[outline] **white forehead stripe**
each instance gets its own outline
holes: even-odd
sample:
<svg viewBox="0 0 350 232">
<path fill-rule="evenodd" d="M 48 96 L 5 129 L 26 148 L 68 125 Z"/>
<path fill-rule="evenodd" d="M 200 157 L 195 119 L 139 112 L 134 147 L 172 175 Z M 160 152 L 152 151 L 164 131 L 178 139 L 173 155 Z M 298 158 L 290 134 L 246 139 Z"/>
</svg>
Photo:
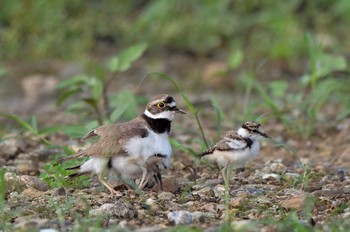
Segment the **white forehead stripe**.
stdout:
<svg viewBox="0 0 350 232">
<path fill-rule="evenodd" d="M 174 101 L 172 102 L 167 104 L 167 106 L 171 107 L 175 107 L 176 106 L 176 102 Z"/>
<path fill-rule="evenodd" d="M 160 100 L 155 100 L 151 102 L 151 105 L 155 105 L 160 102 L 162 101 Z"/>
</svg>

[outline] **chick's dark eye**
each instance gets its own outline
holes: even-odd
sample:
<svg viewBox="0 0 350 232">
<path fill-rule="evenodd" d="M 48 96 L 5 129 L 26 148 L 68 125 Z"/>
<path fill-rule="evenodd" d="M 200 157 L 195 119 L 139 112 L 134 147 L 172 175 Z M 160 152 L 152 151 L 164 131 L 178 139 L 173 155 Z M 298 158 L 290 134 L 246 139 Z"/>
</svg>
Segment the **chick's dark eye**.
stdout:
<svg viewBox="0 0 350 232">
<path fill-rule="evenodd" d="M 158 108 L 162 109 L 167 105 L 163 102 L 159 102 L 157 105 Z"/>
</svg>

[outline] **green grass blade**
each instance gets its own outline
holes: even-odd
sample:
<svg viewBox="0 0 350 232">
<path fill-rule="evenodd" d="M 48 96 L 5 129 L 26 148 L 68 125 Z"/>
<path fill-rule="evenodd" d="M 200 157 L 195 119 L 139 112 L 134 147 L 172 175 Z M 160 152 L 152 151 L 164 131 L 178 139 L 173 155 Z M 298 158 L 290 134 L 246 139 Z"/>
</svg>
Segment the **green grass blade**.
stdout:
<svg viewBox="0 0 350 232">
<path fill-rule="evenodd" d="M 6 118 L 10 119 L 16 122 L 24 129 L 29 131 L 34 134 L 36 134 L 36 130 L 28 123 L 24 120 L 18 116 L 11 114 L 6 114 L 0 113 L 0 116 L 2 116 Z"/>
<path fill-rule="evenodd" d="M 264 89 L 260 83 L 256 82 L 254 86 L 259 93 L 263 99 L 265 104 L 270 108 L 271 108 L 274 113 L 278 113 L 281 111 L 278 108 L 277 104 L 274 101 L 269 95 L 265 89 Z"/>
<path fill-rule="evenodd" d="M 191 148 L 190 147 L 183 144 L 174 139 L 170 139 L 171 145 L 176 148 L 187 154 L 189 154 L 193 156 L 194 157 L 198 157 L 198 153 L 196 152 Z"/>
<path fill-rule="evenodd" d="M 2 209 L 4 207 L 5 201 L 6 186 L 5 181 L 5 174 L 7 170 L 5 168 L 1 168 L 0 171 L 0 209 Z"/>
<path fill-rule="evenodd" d="M 217 99 L 213 96 L 210 99 L 212 105 L 216 112 L 217 126 L 217 140 L 219 140 L 221 135 L 222 130 L 222 126 L 223 112 Z"/>
<path fill-rule="evenodd" d="M 33 132 L 36 134 L 38 134 L 38 131 L 37 120 L 35 116 L 32 116 L 31 119 L 31 127 L 33 128 Z"/>
</svg>

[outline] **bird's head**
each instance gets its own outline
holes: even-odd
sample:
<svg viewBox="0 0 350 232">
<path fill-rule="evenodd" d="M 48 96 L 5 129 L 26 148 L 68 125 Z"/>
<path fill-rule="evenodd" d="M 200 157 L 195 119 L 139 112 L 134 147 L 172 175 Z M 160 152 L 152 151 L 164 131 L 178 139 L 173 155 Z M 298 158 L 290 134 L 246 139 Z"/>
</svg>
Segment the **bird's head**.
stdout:
<svg viewBox="0 0 350 232">
<path fill-rule="evenodd" d="M 250 138 L 253 139 L 270 138 L 270 136 L 269 136 L 265 133 L 264 132 L 260 124 L 256 122 L 248 121 L 249 122 L 245 122 L 238 131 L 238 134 L 244 137 Z"/>
<path fill-rule="evenodd" d="M 174 98 L 166 94 L 161 94 L 163 95 L 158 95 L 152 98 L 148 103 L 145 110 L 144 114 L 148 117 L 154 119 L 166 119 L 170 121 L 171 121 L 175 118 L 175 114 L 179 113 L 182 114 L 186 114 L 186 112 L 178 108 L 177 107 Z"/>
</svg>

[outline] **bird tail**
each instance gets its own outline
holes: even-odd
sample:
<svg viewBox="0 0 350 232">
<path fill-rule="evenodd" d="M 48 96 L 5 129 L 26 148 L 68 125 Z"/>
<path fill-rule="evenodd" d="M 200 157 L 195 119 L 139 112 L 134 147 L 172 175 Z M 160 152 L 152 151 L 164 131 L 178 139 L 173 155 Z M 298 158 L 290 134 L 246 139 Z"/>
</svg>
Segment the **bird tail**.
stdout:
<svg viewBox="0 0 350 232">
<path fill-rule="evenodd" d="M 199 154 L 198 157 L 201 158 L 204 156 L 209 155 L 213 153 L 213 149 L 209 149 Z"/>
<path fill-rule="evenodd" d="M 66 161 L 71 160 L 72 160 L 86 156 L 85 155 L 85 151 L 80 151 L 70 156 L 64 157 L 57 160 L 57 163 L 60 164 L 61 164 Z"/>
<path fill-rule="evenodd" d="M 66 179 L 73 179 L 77 177 L 85 175 L 90 174 L 89 172 L 76 172 L 74 173 L 73 173 L 67 176 Z"/>
<path fill-rule="evenodd" d="M 73 179 L 80 176 L 88 174 L 89 174 L 91 173 L 86 171 L 82 172 L 80 171 L 81 165 L 78 165 L 64 169 L 66 170 L 69 171 L 67 170 L 71 171 L 70 170 L 74 171 L 73 170 L 77 172 L 71 174 L 66 177 L 66 179 Z"/>
<path fill-rule="evenodd" d="M 81 165 L 77 165 L 77 166 L 70 167 L 65 169 L 66 170 L 79 170 L 81 167 Z"/>
</svg>

